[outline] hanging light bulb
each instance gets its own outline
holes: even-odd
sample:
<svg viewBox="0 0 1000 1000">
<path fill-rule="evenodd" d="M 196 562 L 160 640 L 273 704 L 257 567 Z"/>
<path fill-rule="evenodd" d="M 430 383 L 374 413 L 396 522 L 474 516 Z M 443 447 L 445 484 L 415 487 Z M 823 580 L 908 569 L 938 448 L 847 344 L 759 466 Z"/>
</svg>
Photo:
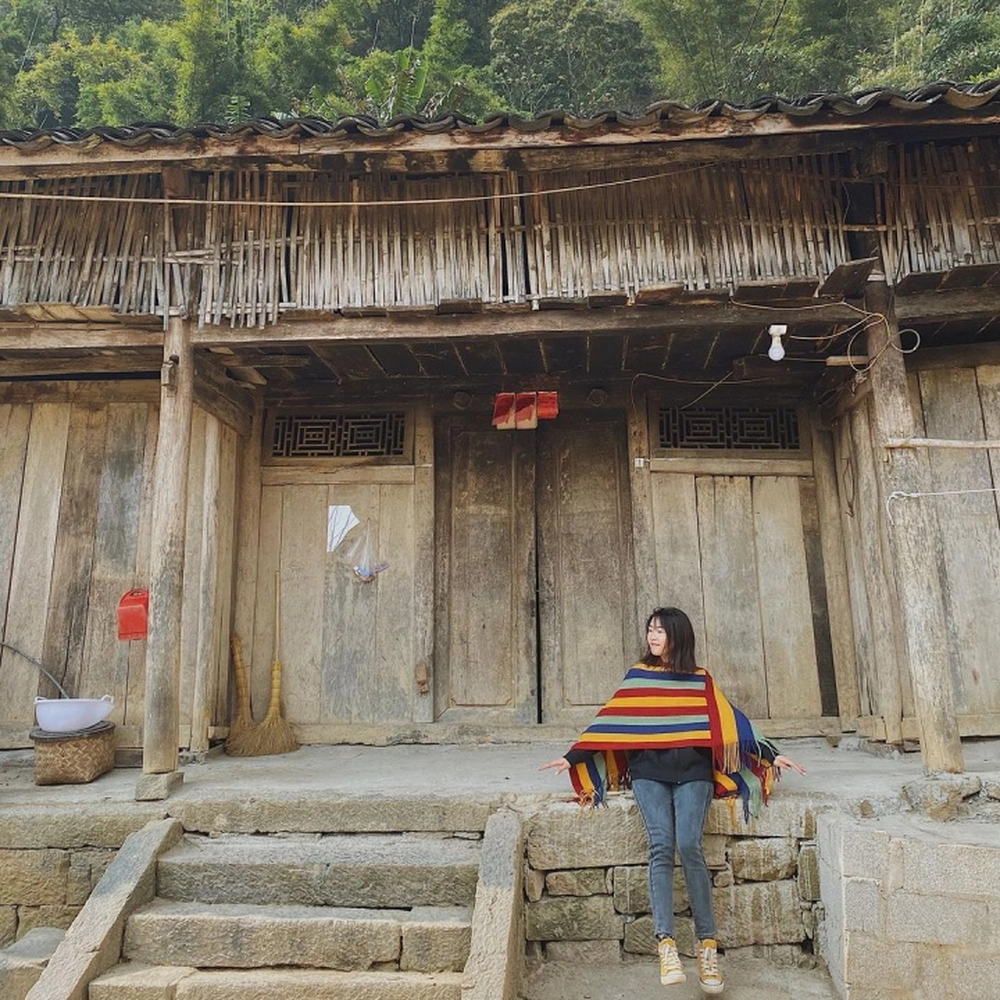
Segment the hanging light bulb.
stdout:
<svg viewBox="0 0 1000 1000">
<path fill-rule="evenodd" d="M 769 358 L 773 361 L 777 362 L 782 360 L 785 356 L 785 350 L 781 339 L 787 332 L 787 326 L 780 324 L 774 324 L 768 327 L 768 332 L 771 338 L 771 343 L 767 353 Z"/>
</svg>

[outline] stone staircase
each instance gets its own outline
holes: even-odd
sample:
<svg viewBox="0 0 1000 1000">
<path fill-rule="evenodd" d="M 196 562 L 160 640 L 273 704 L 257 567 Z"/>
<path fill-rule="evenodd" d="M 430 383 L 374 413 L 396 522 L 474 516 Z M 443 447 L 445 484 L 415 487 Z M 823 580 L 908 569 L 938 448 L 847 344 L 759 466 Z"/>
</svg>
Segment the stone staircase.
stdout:
<svg viewBox="0 0 1000 1000">
<path fill-rule="evenodd" d="M 397 1000 L 459 1000 L 462 994 L 462 972 L 470 952 L 471 916 L 479 872 L 481 841 L 477 834 L 386 834 L 204 835 L 187 833 L 179 844 L 161 855 L 156 868 L 156 897 L 127 918 L 121 963 L 89 984 L 89 1000 Z"/>
</svg>

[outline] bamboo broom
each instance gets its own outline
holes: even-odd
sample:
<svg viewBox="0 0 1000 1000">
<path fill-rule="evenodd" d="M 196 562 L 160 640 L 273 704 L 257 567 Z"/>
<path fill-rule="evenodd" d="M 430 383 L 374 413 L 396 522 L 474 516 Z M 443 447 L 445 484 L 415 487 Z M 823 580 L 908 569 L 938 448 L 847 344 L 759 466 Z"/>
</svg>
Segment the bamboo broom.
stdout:
<svg viewBox="0 0 1000 1000">
<path fill-rule="evenodd" d="M 261 722 L 246 732 L 236 743 L 236 749 L 228 751 L 239 756 L 256 756 L 288 753 L 298 749 L 299 745 L 289 723 L 281 716 L 280 693 L 282 666 L 280 658 L 280 577 L 276 571 L 275 578 L 275 633 L 274 654 L 271 665 L 271 682 L 270 701 L 266 716 Z"/>
<path fill-rule="evenodd" d="M 230 642 L 233 664 L 236 701 L 236 714 L 231 722 L 225 746 L 228 754 L 241 756 L 241 745 L 247 734 L 253 727 L 253 721 L 247 671 L 244 660 L 241 640 L 238 634 L 232 633 Z"/>
</svg>

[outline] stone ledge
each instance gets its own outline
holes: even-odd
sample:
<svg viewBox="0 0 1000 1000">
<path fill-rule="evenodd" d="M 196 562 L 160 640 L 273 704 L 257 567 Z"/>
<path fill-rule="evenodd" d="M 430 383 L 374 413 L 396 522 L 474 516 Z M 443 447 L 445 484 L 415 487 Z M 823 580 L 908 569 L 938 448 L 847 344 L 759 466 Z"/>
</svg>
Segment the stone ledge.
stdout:
<svg viewBox="0 0 1000 1000">
<path fill-rule="evenodd" d="M 155 891 L 155 868 L 159 854 L 177 842 L 182 832 L 180 824 L 173 820 L 158 820 L 128 837 L 114 860 L 108 867 L 88 900 L 72 924 L 37 982 L 28 995 L 28 1000 L 84 1000 L 89 982 L 113 966 L 119 960 L 124 923 L 131 911 L 152 898 Z"/>
<path fill-rule="evenodd" d="M 470 955 L 461 984 L 463 1000 L 515 1000 L 520 989 L 524 954 L 523 910 L 525 833 L 520 816 L 508 810 L 501 810 L 490 817 L 486 825 L 481 851 L 480 872 L 473 913 Z"/>
</svg>

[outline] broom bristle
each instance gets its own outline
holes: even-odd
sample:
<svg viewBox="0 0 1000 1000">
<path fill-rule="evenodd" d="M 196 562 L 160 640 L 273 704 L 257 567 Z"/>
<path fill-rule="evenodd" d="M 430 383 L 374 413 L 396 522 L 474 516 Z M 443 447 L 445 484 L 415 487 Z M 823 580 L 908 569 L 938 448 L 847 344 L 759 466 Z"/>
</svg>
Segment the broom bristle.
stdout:
<svg viewBox="0 0 1000 1000">
<path fill-rule="evenodd" d="M 292 752 L 299 748 L 299 744 L 289 723 L 280 717 L 275 720 L 263 722 L 242 734 L 235 740 L 232 748 L 227 744 L 227 753 L 236 756 L 251 756 L 274 755 Z"/>
<path fill-rule="evenodd" d="M 236 693 L 236 713 L 231 721 L 225 745 L 226 753 L 240 755 L 239 747 L 248 732 L 252 730 L 254 724 L 249 693 L 249 687 L 241 640 L 238 634 L 231 634 L 231 650 L 233 662 Z"/>
<path fill-rule="evenodd" d="M 292 752 L 299 747 L 291 726 L 280 714 L 280 685 L 282 666 L 280 660 L 273 660 L 271 666 L 271 698 L 267 714 L 262 722 L 231 738 L 232 749 L 228 740 L 226 748 L 228 753 L 235 756 L 256 756 L 282 754 Z"/>
</svg>

